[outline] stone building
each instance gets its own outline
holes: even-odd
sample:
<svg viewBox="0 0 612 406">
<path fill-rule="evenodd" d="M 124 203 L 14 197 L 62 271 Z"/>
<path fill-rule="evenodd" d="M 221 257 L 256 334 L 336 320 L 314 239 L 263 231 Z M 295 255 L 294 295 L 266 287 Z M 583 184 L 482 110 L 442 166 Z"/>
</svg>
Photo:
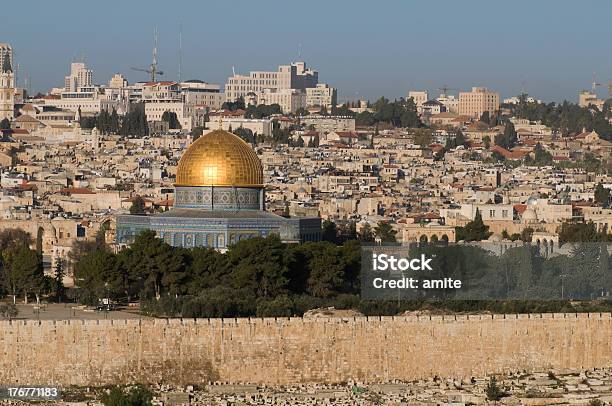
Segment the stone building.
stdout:
<svg viewBox="0 0 612 406">
<path fill-rule="evenodd" d="M 12 120 L 14 117 L 15 92 L 14 85 L 14 76 L 10 57 L 4 57 L 2 63 L 0 66 L 0 121 L 5 119 Z"/>
<path fill-rule="evenodd" d="M 179 162 L 177 170 L 173 208 L 163 213 L 151 216 L 118 215 L 116 238 L 119 245 L 130 244 L 137 234 L 146 229 L 154 230 L 158 236 L 171 245 L 186 247 L 205 246 L 223 250 L 242 239 L 277 234 L 286 242 L 316 241 L 320 239 L 321 221 L 318 217 L 287 218 L 265 211 L 265 200 L 262 164 L 253 149 L 238 137 L 224 130 L 215 130 L 202 136 L 189 147 Z"/>
</svg>

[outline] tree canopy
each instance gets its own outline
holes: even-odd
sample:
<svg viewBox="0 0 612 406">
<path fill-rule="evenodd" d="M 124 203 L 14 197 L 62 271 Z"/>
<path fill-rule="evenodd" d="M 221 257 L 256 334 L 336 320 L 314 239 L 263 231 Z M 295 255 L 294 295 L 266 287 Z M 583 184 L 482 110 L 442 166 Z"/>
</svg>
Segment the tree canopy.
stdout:
<svg viewBox="0 0 612 406">
<path fill-rule="evenodd" d="M 372 106 L 374 112 L 365 111 L 360 113 L 355 116 L 357 125 L 370 126 L 380 122 L 387 123 L 396 127 L 403 127 L 414 128 L 421 127 L 422 124 L 418 116 L 413 99 L 400 99 L 390 103 L 388 99 L 381 97 Z"/>
</svg>

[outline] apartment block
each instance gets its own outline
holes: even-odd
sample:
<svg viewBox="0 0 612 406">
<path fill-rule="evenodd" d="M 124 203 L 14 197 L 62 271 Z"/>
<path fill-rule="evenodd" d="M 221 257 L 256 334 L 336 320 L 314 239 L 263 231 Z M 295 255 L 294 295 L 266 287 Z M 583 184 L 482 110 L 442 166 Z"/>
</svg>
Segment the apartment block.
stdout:
<svg viewBox="0 0 612 406">
<path fill-rule="evenodd" d="M 479 117 L 486 111 L 493 113 L 499 109 L 500 105 L 500 94 L 497 92 L 492 92 L 484 87 L 473 87 L 470 92 L 459 92 L 459 115 L 466 115 L 475 117 Z"/>
</svg>

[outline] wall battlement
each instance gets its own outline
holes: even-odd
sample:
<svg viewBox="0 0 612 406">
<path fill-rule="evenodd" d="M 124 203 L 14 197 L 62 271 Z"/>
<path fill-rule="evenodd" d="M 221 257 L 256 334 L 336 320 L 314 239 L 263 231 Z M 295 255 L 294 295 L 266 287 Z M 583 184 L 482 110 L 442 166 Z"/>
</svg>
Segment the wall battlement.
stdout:
<svg viewBox="0 0 612 406">
<path fill-rule="evenodd" d="M 157 319 L 98 320 L 17 320 L 0 322 L 0 383 L 79 385 L 94 385 L 136 382 L 162 382 L 185 384 L 219 381 L 234 383 L 291 384 L 306 382 L 342 382 L 352 379 L 364 382 L 377 382 L 428 378 L 434 375 L 458 378 L 522 370 L 579 369 L 612 366 L 612 313 L 546 313 L 537 314 L 410 316 L 331 318 Z"/>
<path fill-rule="evenodd" d="M 191 325 L 195 324 L 212 325 L 240 324 L 315 323 L 349 323 L 372 322 L 395 322 L 464 321 L 491 320 L 540 319 L 612 319 L 612 313 L 532 313 L 530 314 L 480 314 L 470 315 L 466 314 L 450 315 L 390 316 L 334 317 L 321 317 L 313 318 L 291 317 L 243 318 L 160 318 L 91 320 L 73 319 L 51 320 L 0 320 L 0 328 L 19 325 L 38 325 L 42 326 L 69 325 L 95 326 L 104 325 L 129 325 L 147 323 L 157 325 Z"/>
</svg>

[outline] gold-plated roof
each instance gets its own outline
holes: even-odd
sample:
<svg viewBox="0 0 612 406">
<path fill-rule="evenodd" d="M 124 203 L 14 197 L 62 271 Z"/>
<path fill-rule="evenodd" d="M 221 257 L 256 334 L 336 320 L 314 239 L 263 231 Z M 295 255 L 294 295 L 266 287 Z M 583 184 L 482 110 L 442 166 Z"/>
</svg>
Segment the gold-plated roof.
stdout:
<svg viewBox="0 0 612 406">
<path fill-rule="evenodd" d="M 224 186 L 247 187 L 263 187 L 263 171 L 261 162 L 250 145 L 234 134 L 221 130 L 216 130 L 201 136 L 188 148 L 179 161 L 176 178 L 176 186 Z"/>
</svg>

